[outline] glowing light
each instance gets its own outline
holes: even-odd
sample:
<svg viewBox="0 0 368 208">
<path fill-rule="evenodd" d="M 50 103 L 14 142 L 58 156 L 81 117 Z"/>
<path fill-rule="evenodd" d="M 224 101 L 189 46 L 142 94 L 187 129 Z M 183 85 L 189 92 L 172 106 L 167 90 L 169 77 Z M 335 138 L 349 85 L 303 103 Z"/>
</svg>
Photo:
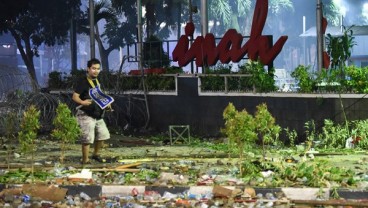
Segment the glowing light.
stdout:
<svg viewBox="0 0 368 208">
<path fill-rule="evenodd" d="M 165 27 L 166 25 L 165 21 L 164 23 L 163 21 L 160 25 L 160 27 L 161 29 Z"/>
<path fill-rule="evenodd" d="M 342 1 L 343 0 L 333 0 L 334 4 L 338 6 L 339 8 L 340 6 L 340 13 L 342 16 L 346 16 L 347 9 L 344 5 Z"/>
<path fill-rule="evenodd" d="M 363 16 L 367 18 L 368 18 L 368 3 L 364 3 L 366 4 L 363 4 L 362 13 Z"/>
<path fill-rule="evenodd" d="M 208 24 L 209 26 L 210 27 L 214 26 L 214 21 L 212 19 L 211 22 L 210 20 Z"/>
</svg>

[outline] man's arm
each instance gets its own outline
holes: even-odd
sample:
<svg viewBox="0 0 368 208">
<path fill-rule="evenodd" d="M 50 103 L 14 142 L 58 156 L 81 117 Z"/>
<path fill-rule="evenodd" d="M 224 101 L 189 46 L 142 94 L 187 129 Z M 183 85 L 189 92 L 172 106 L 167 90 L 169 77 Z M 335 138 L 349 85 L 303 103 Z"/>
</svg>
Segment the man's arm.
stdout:
<svg viewBox="0 0 368 208">
<path fill-rule="evenodd" d="M 72 98 L 72 100 L 78 104 L 79 105 L 88 106 L 92 104 L 92 100 L 90 99 L 83 100 L 80 98 L 80 94 L 79 94 L 75 92 L 74 91 Z"/>
</svg>

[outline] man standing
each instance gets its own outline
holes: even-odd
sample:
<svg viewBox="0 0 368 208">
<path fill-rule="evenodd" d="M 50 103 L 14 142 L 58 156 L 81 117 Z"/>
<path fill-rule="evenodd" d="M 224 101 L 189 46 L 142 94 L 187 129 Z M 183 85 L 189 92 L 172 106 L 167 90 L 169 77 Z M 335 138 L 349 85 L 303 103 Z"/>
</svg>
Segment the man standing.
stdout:
<svg viewBox="0 0 368 208">
<path fill-rule="evenodd" d="M 106 107 L 110 107 L 110 104 L 114 101 L 112 97 L 106 95 L 102 92 L 97 78 L 100 72 L 101 62 L 97 59 L 93 58 L 87 62 L 87 74 L 74 85 L 74 90 L 72 100 L 78 104 L 76 116 L 82 131 L 81 144 L 82 142 L 82 164 L 90 164 L 89 155 L 90 144 L 94 144 L 94 150 L 92 156 L 93 159 L 99 162 L 105 162 L 105 160 L 101 158 L 99 152 L 103 145 L 103 141 L 110 139 L 110 134 L 103 118 L 104 112 Z"/>
</svg>

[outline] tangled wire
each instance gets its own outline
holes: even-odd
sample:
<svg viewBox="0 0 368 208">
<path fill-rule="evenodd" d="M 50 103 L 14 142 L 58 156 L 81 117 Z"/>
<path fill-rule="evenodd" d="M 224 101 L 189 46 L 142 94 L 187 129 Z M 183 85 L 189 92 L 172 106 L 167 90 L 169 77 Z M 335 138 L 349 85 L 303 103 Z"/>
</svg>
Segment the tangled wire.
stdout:
<svg viewBox="0 0 368 208">
<path fill-rule="evenodd" d="M 66 103 L 74 114 L 75 113 L 76 105 L 72 100 L 71 92 L 65 91 L 44 92 L 41 90 L 32 90 L 31 80 L 28 74 L 17 69 L 6 66 L 0 66 L 0 136 L 5 135 L 9 126 L 9 120 L 12 116 L 15 121 L 13 127 L 17 133 L 18 132 L 23 113 L 29 106 L 34 105 L 40 112 L 40 117 L 41 133 L 49 133 L 53 128 L 53 120 L 56 114 L 56 109 L 59 103 Z M 115 101 L 112 105 L 113 111 L 105 113 L 105 119 L 109 127 L 110 128 L 116 130 L 132 130 L 136 131 L 144 127 L 147 121 L 148 117 L 146 113 L 144 99 L 139 95 L 131 94 L 127 95 L 118 93 L 114 95 Z"/>
</svg>

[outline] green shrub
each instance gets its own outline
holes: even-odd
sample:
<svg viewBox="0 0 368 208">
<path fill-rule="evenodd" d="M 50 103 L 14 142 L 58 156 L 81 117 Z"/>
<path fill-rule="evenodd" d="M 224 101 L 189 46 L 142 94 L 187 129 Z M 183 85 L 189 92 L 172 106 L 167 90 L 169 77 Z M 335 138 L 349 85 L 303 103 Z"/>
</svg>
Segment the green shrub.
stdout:
<svg viewBox="0 0 368 208">
<path fill-rule="evenodd" d="M 306 66 L 300 65 L 291 73 L 291 77 L 295 78 L 297 82 L 299 87 L 298 91 L 301 92 L 305 93 L 309 93 L 315 90 L 316 84 L 314 79 L 311 73 L 309 73 L 310 66 Z"/>
<path fill-rule="evenodd" d="M 20 143 L 21 151 L 24 153 L 30 153 L 31 155 L 31 168 L 32 182 L 34 178 L 34 176 L 33 178 L 34 168 L 34 154 L 36 150 L 36 140 L 38 133 L 38 131 L 40 128 L 39 120 L 40 116 L 40 111 L 36 109 L 37 108 L 33 105 L 32 105 L 27 108 L 27 110 L 23 113 L 23 117 L 21 121 L 20 130 L 18 137 Z"/>
<path fill-rule="evenodd" d="M 52 131 L 51 135 L 55 138 L 60 140 L 61 142 L 61 154 L 60 159 L 61 163 L 63 163 L 65 154 L 66 146 L 68 144 L 74 143 L 81 133 L 81 131 L 76 119 L 72 114 L 70 110 L 67 105 L 63 103 L 59 103 L 59 104 L 56 110 L 56 116 L 53 121 L 54 128 Z"/>
</svg>

